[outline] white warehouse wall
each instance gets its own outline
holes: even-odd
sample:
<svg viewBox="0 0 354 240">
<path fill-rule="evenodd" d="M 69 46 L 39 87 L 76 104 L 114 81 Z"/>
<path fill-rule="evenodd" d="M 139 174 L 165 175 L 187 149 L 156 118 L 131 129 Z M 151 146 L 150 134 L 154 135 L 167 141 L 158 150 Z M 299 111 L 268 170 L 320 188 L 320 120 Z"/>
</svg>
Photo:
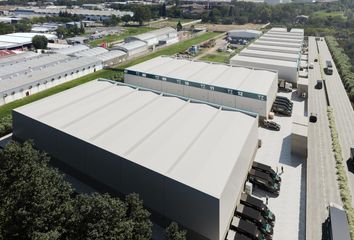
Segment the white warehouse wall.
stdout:
<svg viewBox="0 0 354 240">
<path fill-rule="evenodd" d="M 0 103 L 0 105 L 6 104 L 11 102 L 17 100 L 21 99 L 27 96 L 26 93 L 28 92 L 29 96 L 39 92 L 50 88 L 61 84 L 81 77 L 85 76 L 94 72 L 102 69 L 102 65 L 100 64 L 101 65 L 96 65 L 96 67 L 95 68 L 91 67 L 90 69 L 86 68 L 83 72 L 83 70 L 79 70 L 78 72 L 74 71 L 72 75 L 70 71 L 69 71 L 65 73 L 61 74 L 61 78 L 56 78 L 48 80 L 44 80 L 40 83 L 34 83 L 31 88 L 27 87 L 19 87 L 15 89 L 11 90 L 9 90 L 6 97 L 2 97 Z M 67 74 L 67 76 L 64 75 Z M 14 92 L 14 94 L 11 93 Z"/>
<path fill-rule="evenodd" d="M 263 117 L 267 117 L 270 110 L 271 109 L 267 106 L 271 106 L 274 101 L 276 95 L 276 91 L 272 88 L 268 96 L 266 101 L 264 101 L 252 98 L 242 97 L 230 94 L 223 93 L 215 91 L 182 85 L 168 82 L 162 80 L 150 79 L 145 77 L 133 75 L 125 73 L 124 78 L 125 83 L 137 86 L 139 86 L 172 94 L 190 98 L 235 108 L 256 113 Z M 274 86 L 277 86 L 277 78 L 273 83 Z"/>
</svg>

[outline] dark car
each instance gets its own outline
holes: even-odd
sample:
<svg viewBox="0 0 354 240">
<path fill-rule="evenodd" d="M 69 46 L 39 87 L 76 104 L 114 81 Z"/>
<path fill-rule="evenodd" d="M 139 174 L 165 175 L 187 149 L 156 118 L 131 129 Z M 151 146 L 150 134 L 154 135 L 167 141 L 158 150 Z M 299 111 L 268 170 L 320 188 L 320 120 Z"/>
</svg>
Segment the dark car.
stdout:
<svg viewBox="0 0 354 240">
<path fill-rule="evenodd" d="M 262 216 L 269 222 L 275 222 L 276 219 L 274 213 L 271 211 L 269 209 L 265 203 L 261 200 L 254 197 L 245 193 L 243 193 L 241 194 L 240 203 L 241 203 L 247 206 L 251 207 L 256 210 L 261 212 Z"/>
<path fill-rule="evenodd" d="M 262 123 L 262 126 L 265 128 L 278 131 L 280 130 L 280 125 L 277 123 L 272 121 L 266 120 L 265 119 Z"/>
<path fill-rule="evenodd" d="M 321 80 L 317 80 L 315 87 L 317 89 L 322 89 L 323 83 L 323 81 Z"/>
<path fill-rule="evenodd" d="M 311 113 L 309 119 L 310 122 L 312 123 L 316 123 L 317 121 L 317 114 L 313 113 Z"/>
</svg>

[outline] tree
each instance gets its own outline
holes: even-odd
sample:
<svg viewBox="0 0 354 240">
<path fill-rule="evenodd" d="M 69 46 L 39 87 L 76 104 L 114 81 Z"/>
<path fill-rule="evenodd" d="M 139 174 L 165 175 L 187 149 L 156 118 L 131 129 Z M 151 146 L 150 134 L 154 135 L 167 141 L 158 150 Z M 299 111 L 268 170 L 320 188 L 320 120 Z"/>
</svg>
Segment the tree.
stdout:
<svg viewBox="0 0 354 240">
<path fill-rule="evenodd" d="M 61 26 L 57 28 L 56 33 L 58 37 L 58 38 L 62 39 L 65 38 L 65 37 L 67 33 L 66 29 L 63 27 Z"/>
<path fill-rule="evenodd" d="M 25 240 L 29 239 L 58 240 L 75 239 L 79 240 L 94 239 L 145 240 L 151 239 L 151 228 L 150 213 L 143 208 L 143 204 L 137 194 L 128 195 L 125 202 L 117 198 L 112 197 L 107 194 L 94 194 L 90 195 L 80 194 L 75 195 L 71 185 L 64 180 L 62 175 L 56 170 L 48 166 L 49 158 L 46 154 L 34 149 L 31 142 L 20 143 L 10 142 L 4 150 L 0 150 L 0 239 L 16 239 Z"/>
<path fill-rule="evenodd" d="M 126 217 L 127 205 L 119 199 L 111 197 L 107 194 L 100 195 L 96 193 L 92 195 L 80 194 L 72 201 L 73 206 L 73 210 L 64 239 L 75 239 L 79 240 L 92 239 L 117 239 L 124 240 L 133 238 L 134 221 Z"/>
<path fill-rule="evenodd" d="M 138 240 L 151 239 L 152 233 L 152 224 L 150 220 L 149 221 L 150 214 L 148 211 L 143 208 L 143 203 L 139 198 L 138 194 L 134 193 L 129 195 L 128 195 L 125 200 L 127 207 L 127 217 L 134 222 L 133 236 L 132 240 Z"/>
<path fill-rule="evenodd" d="M 181 31 L 183 28 L 183 27 L 180 21 L 177 23 L 177 28 L 176 26 L 177 31 Z"/>
<path fill-rule="evenodd" d="M 186 236 L 187 232 L 184 230 L 180 230 L 178 224 L 175 222 L 171 222 L 171 224 L 167 227 L 165 231 L 166 239 L 169 240 L 186 240 Z"/>
<path fill-rule="evenodd" d="M 55 239 L 63 233 L 67 215 L 70 210 L 70 197 L 73 193 L 73 190 L 69 184 L 63 180 L 63 176 L 53 169 L 47 166 L 49 159 L 47 155 L 34 149 L 31 142 L 27 142 L 22 145 L 11 141 L 0 153 L 0 235 L 5 239 L 34 239 L 35 236 L 53 236 L 49 239 Z"/>
<path fill-rule="evenodd" d="M 129 15 L 125 15 L 122 17 L 122 21 L 125 22 L 126 25 L 130 20 L 131 22 L 131 16 Z"/>
<path fill-rule="evenodd" d="M 145 7 L 141 5 L 138 5 L 134 10 L 134 17 L 133 17 L 135 21 L 139 23 L 140 26 L 143 25 L 144 21 L 146 21 L 150 20 L 151 16 L 151 12 L 150 9 Z"/>
<path fill-rule="evenodd" d="M 34 48 L 39 49 L 46 49 L 48 44 L 48 40 L 45 36 L 41 35 L 35 35 L 32 39 L 32 43 L 34 47 Z"/>
<path fill-rule="evenodd" d="M 160 11 L 160 16 L 162 17 L 166 17 L 167 15 L 166 5 L 164 2 L 161 6 Z"/>
</svg>

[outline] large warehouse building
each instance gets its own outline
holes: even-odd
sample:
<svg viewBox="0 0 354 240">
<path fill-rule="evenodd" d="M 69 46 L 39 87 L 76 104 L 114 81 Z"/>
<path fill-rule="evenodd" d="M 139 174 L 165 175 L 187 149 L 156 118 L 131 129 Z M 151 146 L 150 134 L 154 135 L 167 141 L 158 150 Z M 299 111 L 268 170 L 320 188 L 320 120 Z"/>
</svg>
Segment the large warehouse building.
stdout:
<svg viewBox="0 0 354 240">
<path fill-rule="evenodd" d="M 247 56 L 260 58 L 271 59 L 288 61 L 297 62 L 301 60 L 301 55 L 300 53 L 294 54 L 296 53 L 284 53 L 269 51 L 253 50 L 248 48 L 243 50 L 238 54 L 242 56 Z"/>
<path fill-rule="evenodd" d="M 298 48 L 302 48 L 302 43 L 285 42 L 278 42 L 263 40 L 259 39 L 255 41 L 256 44 L 261 45 L 273 46 L 282 47 Z"/>
<path fill-rule="evenodd" d="M 303 43 L 303 39 L 284 38 L 274 37 L 270 37 L 262 36 L 262 37 L 258 39 L 261 41 L 277 42 L 286 43 L 292 43 L 301 44 Z"/>
<path fill-rule="evenodd" d="M 235 108 L 256 113 L 263 117 L 267 118 L 277 93 L 278 75 L 276 71 L 259 70 L 251 68 L 239 67 L 233 67 L 229 65 L 194 61 L 169 57 L 159 57 L 125 69 L 125 83 L 148 88 L 168 93 L 208 102 Z"/>
<path fill-rule="evenodd" d="M 237 55 L 230 59 L 230 64 L 234 66 L 246 66 L 244 67 L 250 66 L 254 67 L 259 68 L 274 70 L 278 71 L 278 78 L 292 83 L 296 86 L 298 79 L 298 72 L 299 62 L 285 61 L 284 60 L 268 59 L 256 57 L 253 57 Z"/>
<path fill-rule="evenodd" d="M 166 219 L 166 222 L 177 221 L 193 235 L 190 239 L 224 240 L 232 218 L 258 145 L 258 117 L 238 112 L 234 109 L 204 104 L 200 102 L 167 95 L 160 92 L 154 92 L 107 81 L 93 81 L 88 83 L 13 110 L 13 135 L 15 139 L 22 140 L 33 139 L 37 148 L 47 151 L 55 158 L 84 175 L 113 189 L 119 194 L 139 193 L 146 207 Z"/>
<path fill-rule="evenodd" d="M 268 51 L 273 52 L 286 53 L 297 54 L 301 53 L 301 47 L 295 48 L 288 47 L 272 46 L 262 45 L 254 43 L 247 47 L 247 49 L 252 50 Z"/>
<path fill-rule="evenodd" d="M 11 76 L 7 76 L 0 80 L 1 81 L 0 88 L 0 105 L 2 105 L 22 98 L 54 86 L 86 75 L 102 69 L 102 61 L 95 58 L 79 57 L 74 57 L 66 58 L 68 57 L 57 54 L 53 54 L 51 60 L 57 58 L 57 61 L 52 63 L 42 62 L 40 58 L 35 61 L 22 62 L 12 65 L 13 69 L 19 71 L 17 72 L 11 71 Z M 23 66 L 28 65 L 36 63 L 36 67 L 32 69 L 28 68 L 25 72 Z M 6 74 L 5 67 L 0 67 L 0 69 L 3 73 L 1 74 Z M 42 58 L 49 60 L 46 55 Z M 40 66 L 37 64 L 43 64 Z"/>
<path fill-rule="evenodd" d="M 170 40 L 171 41 L 178 42 L 177 32 L 175 28 L 169 27 L 159 29 L 155 30 L 145 33 L 125 38 L 124 40 L 126 43 L 134 41 L 142 41 L 144 42 L 150 47 L 158 45 L 162 42 Z"/>
</svg>

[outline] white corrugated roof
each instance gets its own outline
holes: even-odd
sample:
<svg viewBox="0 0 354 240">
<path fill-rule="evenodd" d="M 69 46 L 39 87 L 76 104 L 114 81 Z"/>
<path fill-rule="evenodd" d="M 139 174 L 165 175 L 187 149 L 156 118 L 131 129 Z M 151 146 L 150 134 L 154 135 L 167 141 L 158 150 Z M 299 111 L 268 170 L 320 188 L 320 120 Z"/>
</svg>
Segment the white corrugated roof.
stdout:
<svg viewBox="0 0 354 240">
<path fill-rule="evenodd" d="M 193 103 L 174 97 L 168 97 L 148 91 L 140 91 L 133 88 L 100 81 L 94 81 L 35 102 L 14 110 L 47 125 L 120 156 L 130 161 L 212 196 L 219 198 L 225 187 L 231 172 L 236 165 L 250 132 L 256 128 L 258 119 L 236 111 L 227 111 L 204 104 Z"/>
<path fill-rule="evenodd" d="M 74 45 L 68 48 L 64 48 L 55 50 L 56 54 L 57 53 L 68 55 L 79 52 L 84 50 L 88 50 L 89 48 L 88 46 L 84 45 L 77 44 L 79 45 Z"/>
<path fill-rule="evenodd" d="M 262 45 L 255 43 L 253 43 L 246 48 L 249 49 L 262 49 L 264 52 L 264 50 L 271 51 L 275 52 L 286 51 L 297 53 L 299 53 L 301 52 L 301 48 L 299 47 L 290 47 L 274 46 Z"/>
<path fill-rule="evenodd" d="M 261 41 L 263 41 L 278 42 L 295 43 L 302 43 L 303 41 L 303 39 L 286 38 L 270 37 L 264 35 L 258 39 Z"/>
<path fill-rule="evenodd" d="M 8 34 L 8 36 L 20 37 L 22 38 L 29 39 L 31 40 L 34 36 L 39 35 L 44 36 L 49 40 L 56 40 L 57 38 L 57 36 L 52 34 L 37 33 L 27 32 L 20 32 L 16 33 Z"/>
<path fill-rule="evenodd" d="M 180 59 L 169 57 L 158 57 L 128 68 L 127 70 L 135 71 L 183 80 L 191 82 L 213 85 L 213 86 L 226 88 L 230 89 L 247 91 L 247 92 L 267 95 L 271 87 L 277 76 L 277 72 L 273 71 L 269 71 L 269 74 L 265 74 L 265 71 L 254 70 L 253 68 L 235 67 L 224 64 L 218 64 L 199 61 L 193 61 L 185 59 Z M 256 81 L 254 77 L 249 76 L 257 75 L 261 81 Z"/>
<path fill-rule="evenodd" d="M 96 47 L 94 48 L 88 49 L 74 53 L 76 54 L 73 55 L 78 56 L 95 56 L 105 53 L 109 52 L 108 51 L 107 49 L 100 47 Z"/>
<path fill-rule="evenodd" d="M 14 77 L 4 79 L 0 80 L 0 92 L 6 92 L 11 91 L 14 89 L 18 89 L 26 86 L 35 84 L 41 81 L 52 77 L 54 78 L 59 75 L 64 75 L 65 73 L 70 74 L 70 72 L 88 66 L 95 64 L 97 65 L 103 63 L 99 60 L 94 58 L 80 57 L 70 61 L 61 63 L 59 67 L 55 65 L 50 66 L 41 70 L 31 72 L 25 75 L 21 75 Z"/>
<path fill-rule="evenodd" d="M 297 54 L 291 53 L 285 53 L 270 51 L 255 50 L 249 49 L 248 48 L 243 50 L 239 53 L 242 56 L 250 56 L 257 55 L 257 57 L 264 58 L 270 57 L 271 58 L 280 59 L 278 60 L 295 61 L 300 60 L 301 55 L 298 52 Z"/>
<path fill-rule="evenodd" d="M 255 41 L 256 44 L 272 46 L 277 46 L 282 47 L 280 46 L 287 47 L 293 47 L 298 48 L 302 46 L 302 43 L 285 42 L 278 42 L 263 40 L 259 39 Z"/>
<path fill-rule="evenodd" d="M 261 58 L 244 56 L 238 55 L 236 55 L 230 59 L 230 62 L 235 61 L 240 61 L 254 63 L 258 63 L 270 65 L 283 66 L 288 67 L 297 68 L 297 62 L 288 61 L 272 59 Z"/>
<path fill-rule="evenodd" d="M 113 48 L 116 47 L 121 48 L 119 49 L 124 49 L 128 51 L 131 51 L 148 45 L 144 42 L 139 40 L 134 40 L 136 41 L 133 41 L 125 43 L 114 45 Z"/>
<path fill-rule="evenodd" d="M 64 55 L 56 54 L 42 54 L 35 57 L 30 58 L 29 60 L 25 60 L 11 65 L 11 67 L 7 66 L 0 67 L 0 78 L 4 79 L 6 77 L 18 75 L 35 71 L 42 69 L 40 68 L 45 68 L 53 65 L 57 65 L 63 63 L 63 62 L 71 60 L 68 56 Z"/>
<path fill-rule="evenodd" d="M 40 54 L 31 51 L 27 51 L 27 52 L 20 53 L 15 55 L 12 55 L 0 58 L 0 65 L 1 67 L 7 65 L 13 64 L 17 62 L 26 61 L 24 60 L 29 59 L 31 58 L 39 55 Z"/>
</svg>

